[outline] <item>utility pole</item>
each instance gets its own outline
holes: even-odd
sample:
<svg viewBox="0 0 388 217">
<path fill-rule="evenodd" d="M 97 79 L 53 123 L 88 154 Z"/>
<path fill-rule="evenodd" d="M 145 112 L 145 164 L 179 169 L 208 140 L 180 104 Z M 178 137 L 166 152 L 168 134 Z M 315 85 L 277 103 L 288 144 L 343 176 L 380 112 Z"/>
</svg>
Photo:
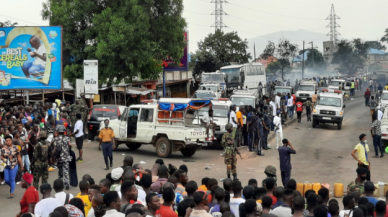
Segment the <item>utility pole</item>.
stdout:
<svg viewBox="0 0 388 217">
<path fill-rule="evenodd" d="M 213 25 L 210 27 L 215 27 L 215 31 L 219 30 L 218 29 L 222 31 L 223 27 L 227 27 L 223 22 L 223 15 L 228 15 L 223 10 L 223 3 L 229 3 L 225 0 L 212 0 L 212 2 L 210 2 L 215 4 L 215 9 L 212 13 L 211 15 L 215 15 L 215 21 Z"/>
<path fill-rule="evenodd" d="M 254 44 L 254 62 L 256 62 L 256 56 L 255 43 Z"/>
<path fill-rule="evenodd" d="M 312 56 L 313 66 L 312 67 L 314 71 L 314 51 L 313 42 L 312 40 L 309 44 L 311 43 L 312 45 L 311 50 Z"/>
<path fill-rule="evenodd" d="M 305 41 L 303 41 L 303 45 L 302 58 L 302 62 L 303 60 L 302 65 L 302 78 L 304 78 L 304 51 Z"/>
</svg>

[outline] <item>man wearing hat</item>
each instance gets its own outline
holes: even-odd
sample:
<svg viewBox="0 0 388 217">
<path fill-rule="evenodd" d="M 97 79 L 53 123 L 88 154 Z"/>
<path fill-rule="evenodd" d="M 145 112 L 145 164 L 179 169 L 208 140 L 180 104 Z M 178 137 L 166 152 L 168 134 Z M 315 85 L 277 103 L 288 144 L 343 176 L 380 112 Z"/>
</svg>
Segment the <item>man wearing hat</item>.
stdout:
<svg viewBox="0 0 388 217">
<path fill-rule="evenodd" d="M 229 123 L 230 124 L 226 124 L 225 129 L 228 131 L 223 135 L 221 143 L 222 147 L 223 146 L 225 154 L 224 155 L 224 162 L 227 166 L 227 175 L 229 179 L 230 177 L 231 169 L 232 171 L 234 180 L 237 180 L 237 173 L 236 169 L 237 163 L 236 153 L 239 153 L 234 144 L 234 139 L 232 134 L 233 130 L 233 126 Z"/>
<path fill-rule="evenodd" d="M 365 184 L 368 171 L 366 168 L 363 168 L 361 167 L 356 170 L 357 174 L 357 178 L 353 181 L 349 183 L 347 189 L 347 193 L 348 195 L 352 195 L 354 191 L 359 191 L 361 195 L 364 193 L 364 184 Z"/>
<path fill-rule="evenodd" d="M 35 216 L 39 216 L 43 217 L 45 216 L 49 216 L 50 213 L 54 211 L 54 209 L 58 207 L 63 205 L 61 201 L 57 198 L 53 197 L 51 197 L 51 193 L 52 189 L 50 184 L 46 183 L 40 186 L 40 192 L 42 195 L 42 200 L 40 201 L 36 204 L 34 212 Z"/>
<path fill-rule="evenodd" d="M 58 173 L 58 178 L 62 180 L 65 186 L 66 190 L 68 190 L 70 185 L 69 180 L 69 164 L 72 159 L 70 155 L 70 151 L 69 150 L 71 146 L 69 137 L 68 137 L 64 134 L 66 130 L 66 128 L 62 125 L 58 125 L 56 129 L 59 135 L 54 139 L 54 150 L 53 152 L 55 156 L 57 161 Z M 56 150 L 61 150 L 59 151 Z"/>
</svg>

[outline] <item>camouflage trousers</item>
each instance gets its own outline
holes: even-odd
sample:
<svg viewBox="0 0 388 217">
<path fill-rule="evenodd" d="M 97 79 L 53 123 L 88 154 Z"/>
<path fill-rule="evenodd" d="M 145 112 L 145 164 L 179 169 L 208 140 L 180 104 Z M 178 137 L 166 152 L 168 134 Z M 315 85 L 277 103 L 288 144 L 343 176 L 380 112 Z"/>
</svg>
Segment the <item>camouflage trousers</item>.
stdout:
<svg viewBox="0 0 388 217">
<path fill-rule="evenodd" d="M 58 177 L 60 180 L 61 178 L 63 182 L 65 187 L 69 187 L 69 162 L 57 162 L 58 172 Z"/>
<path fill-rule="evenodd" d="M 231 172 L 231 170 L 233 175 L 237 175 L 237 171 L 236 168 L 237 164 L 237 160 L 236 153 L 234 152 L 230 154 L 225 153 L 224 156 L 224 163 L 226 164 L 227 168 L 227 174 L 230 174 Z M 232 166 L 230 167 L 232 168 L 228 168 L 228 165 Z"/>
<path fill-rule="evenodd" d="M 33 178 L 33 186 L 37 189 L 39 189 L 39 180 L 41 177 L 42 181 L 42 184 L 47 183 L 48 177 L 48 164 L 46 163 L 41 164 L 39 163 L 34 165 Z"/>
</svg>

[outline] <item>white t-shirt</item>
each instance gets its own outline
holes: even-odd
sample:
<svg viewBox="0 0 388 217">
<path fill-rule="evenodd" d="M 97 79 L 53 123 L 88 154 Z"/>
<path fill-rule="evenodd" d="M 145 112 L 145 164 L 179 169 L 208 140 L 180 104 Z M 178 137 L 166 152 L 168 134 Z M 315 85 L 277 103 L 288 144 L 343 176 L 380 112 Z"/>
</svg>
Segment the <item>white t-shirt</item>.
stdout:
<svg viewBox="0 0 388 217">
<path fill-rule="evenodd" d="M 62 191 L 63 192 L 59 192 L 54 195 L 54 197 L 60 200 L 61 202 L 61 206 L 65 205 L 66 193 Z M 70 200 L 75 197 L 70 193 L 69 194 L 69 200 Z"/>
<path fill-rule="evenodd" d="M 207 111 L 205 111 L 204 113 L 203 111 L 203 115 L 202 119 L 205 123 L 210 124 L 210 119 L 209 115 Z"/>
<path fill-rule="evenodd" d="M 287 101 L 287 105 L 288 107 L 292 107 L 293 105 L 293 97 L 291 96 Z"/>
<path fill-rule="evenodd" d="M 272 110 L 273 114 L 271 115 L 276 116 L 277 108 L 276 103 L 272 101 L 270 102 L 270 106 L 272 106 Z"/>
<path fill-rule="evenodd" d="M 92 206 L 88 213 L 87 217 L 95 217 L 94 210 Z"/>
<path fill-rule="evenodd" d="M 239 217 L 239 206 L 240 204 L 245 202 L 245 199 L 241 198 L 232 198 L 231 196 L 230 201 L 230 209 L 233 210 L 234 213 L 236 217 Z"/>
<path fill-rule="evenodd" d="M 231 123 L 235 129 L 237 126 L 237 124 L 233 121 L 233 117 L 234 119 L 237 123 L 236 113 L 233 111 L 231 111 L 230 114 L 229 123 Z"/>
<path fill-rule="evenodd" d="M 35 209 L 35 217 L 48 217 L 51 212 L 56 208 L 63 205 L 59 199 L 55 198 L 45 198 L 47 199 L 43 199 L 36 204 Z"/>
<path fill-rule="evenodd" d="M 276 215 L 278 217 L 290 217 L 294 216 L 290 213 L 292 213 L 292 211 L 290 207 L 286 207 L 280 206 L 270 211 L 269 213 L 272 214 Z"/>
<path fill-rule="evenodd" d="M 279 96 L 275 96 L 275 102 L 278 108 L 280 108 L 280 97 Z"/>
<path fill-rule="evenodd" d="M 346 213 L 350 217 L 354 216 L 353 215 L 353 210 L 350 214 L 351 215 L 349 215 L 349 212 L 351 211 L 349 210 L 341 210 L 339 214 L 339 217 L 345 217 L 344 213 L 345 214 Z"/>
<path fill-rule="evenodd" d="M 378 110 L 378 120 L 381 121 L 382 121 L 383 116 L 383 112 L 380 110 Z"/>
<path fill-rule="evenodd" d="M 280 128 L 275 131 L 281 133 L 282 132 L 281 119 L 280 117 L 276 116 L 275 116 L 273 120 L 274 125 L 278 127 L 278 128 Z"/>
<path fill-rule="evenodd" d="M 84 135 L 83 130 L 83 122 L 80 120 L 78 120 L 75 125 L 74 127 L 74 131 L 72 132 L 76 132 L 78 129 L 78 133 L 74 135 L 76 136 L 74 137 L 78 137 L 77 138 Z"/>
<path fill-rule="evenodd" d="M 46 65 L 46 61 L 43 60 L 37 56 L 33 58 L 35 58 L 34 64 L 37 65 L 42 65 L 44 68 Z M 37 51 L 36 49 L 35 52 L 41 55 L 47 54 L 46 53 L 46 49 L 43 43 L 42 42 L 40 46 Z"/>
</svg>

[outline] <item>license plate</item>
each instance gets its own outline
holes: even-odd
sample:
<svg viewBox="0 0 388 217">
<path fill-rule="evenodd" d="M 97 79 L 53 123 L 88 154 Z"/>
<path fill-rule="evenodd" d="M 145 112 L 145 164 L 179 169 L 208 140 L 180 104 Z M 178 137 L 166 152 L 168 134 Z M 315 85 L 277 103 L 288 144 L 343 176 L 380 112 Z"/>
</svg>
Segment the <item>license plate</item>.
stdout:
<svg viewBox="0 0 388 217">
<path fill-rule="evenodd" d="M 302 100 L 306 100 L 308 98 L 301 98 Z"/>
<path fill-rule="evenodd" d="M 111 118 L 107 117 L 98 117 L 97 120 L 99 121 L 103 121 L 107 119 L 109 120 Z"/>
<path fill-rule="evenodd" d="M 329 117 L 322 117 L 322 119 L 327 120 L 331 120 L 331 118 Z"/>
</svg>

